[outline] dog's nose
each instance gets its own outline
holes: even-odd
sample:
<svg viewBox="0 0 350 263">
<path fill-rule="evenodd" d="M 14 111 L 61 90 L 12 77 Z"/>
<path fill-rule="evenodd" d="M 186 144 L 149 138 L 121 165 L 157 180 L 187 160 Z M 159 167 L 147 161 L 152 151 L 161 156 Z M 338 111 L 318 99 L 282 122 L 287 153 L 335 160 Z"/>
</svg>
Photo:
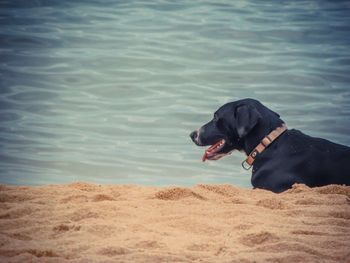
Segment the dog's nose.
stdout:
<svg viewBox="0 0 350 263">
<path fill-rule="evenodd" d="M 198 132 L 197 131 L 193 131 L 190 135 L 191 139 L 195 142 L 198 136 Z"/>
</svg>

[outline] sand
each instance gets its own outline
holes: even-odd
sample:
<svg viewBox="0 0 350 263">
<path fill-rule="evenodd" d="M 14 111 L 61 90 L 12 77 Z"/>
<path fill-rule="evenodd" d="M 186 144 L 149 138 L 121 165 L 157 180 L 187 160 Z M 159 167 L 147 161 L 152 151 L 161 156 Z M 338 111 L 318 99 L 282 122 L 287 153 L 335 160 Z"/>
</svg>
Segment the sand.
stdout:
<svg viewBox="0 0 350 263">
<path fill-rule="evenodd" d="M 311 189 L 303 185 L 294 185 L 293 189 L 281 194 L 260 190 L 241 189 L 230 185 L 197 185 L 190 188 L 170 187 L 150 187 L 130 185 L 98 185 L 79 182 L 66 185 L 52 185 L 37 187 L 0 185 L 0 262 L 244 262 L 350 262 L 350 187 L 332 185 L 325 187 Z"/>
</svg>

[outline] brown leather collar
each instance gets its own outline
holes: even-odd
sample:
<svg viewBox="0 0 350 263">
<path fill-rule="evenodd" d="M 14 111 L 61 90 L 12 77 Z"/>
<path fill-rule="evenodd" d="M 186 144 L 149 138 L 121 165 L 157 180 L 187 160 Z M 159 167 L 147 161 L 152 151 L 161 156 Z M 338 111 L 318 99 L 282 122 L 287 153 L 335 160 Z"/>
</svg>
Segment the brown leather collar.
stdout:
<svg viewBox="0 0 350 263">
<path fill-rule="evenodd" d="M 261 142 L 259 143 L 242 163 L 242 167 L 247 170 L 249 170 L 252 166 L 255 159 L 257 155 L 264 151 L 268 146 L 284 132 L 288 129 L 285 123 L 284 123 L 279 127 L 274 130 L 261 140 Z"/>
</svg>

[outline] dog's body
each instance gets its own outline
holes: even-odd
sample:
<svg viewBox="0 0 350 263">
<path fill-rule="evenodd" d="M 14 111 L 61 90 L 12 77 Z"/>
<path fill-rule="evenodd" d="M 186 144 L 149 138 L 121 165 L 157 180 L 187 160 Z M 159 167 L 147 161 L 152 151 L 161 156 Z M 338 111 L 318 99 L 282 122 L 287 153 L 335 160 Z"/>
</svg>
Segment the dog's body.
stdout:
<svg viewBox="0 0 350 263">
<path fill-rule="evenodd" d="M 289 188 L 295 183 L 302 183 L 311 187 L 320 186 L 331 184 L 345 184 L 350 185 L 350 148 L 322 139 L 308 136 L 297 130 L 292 129 L 285 132 L 260 154 L 256 158 L 253 165 L 252 177 L 251 182 L 254 187 L 268 189 L 277 192 L 281 192 Z"/>
<path fill-rule="evenodd" d="M 276 192 L 281 192 L 286 190 L 291 187 L 294 183 L 302 183 L 311 187 L 328 185 L 329 184 L 341 184 L 350 185 L 350 148 L 324 139 L 311 137 L 297 130 L 292 129 L 284 132 L 279 136 L 263 151 L 256 156 L 253 165 L 251 182 L 254 187 L 266 189 Z M 245 99 L 238 101 L 226 104 L 219 109 L 214 115 L 214 119 L 206 124 L 197 131 L 193 132 L 191 135 L 192 140 L 199 146 L 213 145 L 221 140 L 220 147 L 214 150 L 205 158 L 214 160 L 234 150 L 243 150 L 248 156 L 252 151 L 261 141 L 266 136 L 272 131 L 281 126 L 284 122 L 280 119 L 278 114 L 270 110 L 257 101 L 252 99 Z"/>
</svg>

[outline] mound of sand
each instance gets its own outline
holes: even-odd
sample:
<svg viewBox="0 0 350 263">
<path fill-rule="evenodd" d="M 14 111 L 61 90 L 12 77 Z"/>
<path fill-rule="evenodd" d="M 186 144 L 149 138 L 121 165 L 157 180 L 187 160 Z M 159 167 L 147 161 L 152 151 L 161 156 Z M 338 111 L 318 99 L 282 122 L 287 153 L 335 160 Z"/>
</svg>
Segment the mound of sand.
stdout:
<svg viewBox="0 0 350 263">
<path fill-rule="evenodd" d="M 191 188 L 162 188 L 138 186 L 103 186 L 84 183 L 74 183 L 67 185 L 53 185 L 41 187 L 20 187 L 0 185 L 0 262 L 241 262 L 350 262 L 350 187 L 332 185 L 325 187 L 311 189 L 303 185 L 296 185 L 286 193 L 276 194 L 261 190 L 240 189 L 230 185 L 198 185 Z"/>
</svg>

